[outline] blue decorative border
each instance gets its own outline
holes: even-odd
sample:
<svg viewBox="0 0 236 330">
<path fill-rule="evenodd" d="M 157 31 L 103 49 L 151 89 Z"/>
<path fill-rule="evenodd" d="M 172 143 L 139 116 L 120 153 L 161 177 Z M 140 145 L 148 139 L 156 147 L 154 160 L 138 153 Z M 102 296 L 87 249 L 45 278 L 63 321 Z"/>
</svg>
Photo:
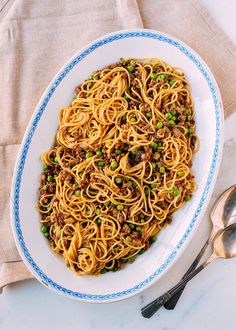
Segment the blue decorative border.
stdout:
<svg viewBox="0 0 236 330">
<path fill-rule="evenodd" d="M 121 297 L 131 295 L 138 291 L 145 286 L 166 269 L 169 264 L 174 258 L 184 243 L 191 232 L 205 201 L 212 183 L 220 154 L 221 150 L 220 146 L 221 138 L 221 121 L 222 115 L 220 111 L 220 97 L 214 82 L 205 68 L 197 56 L 188 49 L 180 42 L 162 34 L 145 30 L 135 30 L 137 31 L 120 32 L 107 36 L 97 41 L 86 48 L 80 54 L 75 56 L 71 61 L 59 74 L 53 82 L 32 120 L 31 125 L 28 129 L 23 144 L 18 160 L 15 177 L 12 188 L 12 206 L 13 224 L 18 244 L 25 259 L 35 274 L 40 278 L 43 283 L 64 294 L 73 297 L 93 301 L 103 301 L 113 299 L 118 299 Z M 127 38 L 133 38 L 135 37 L 155 39 L 169 44 L 177 48 L 189 58 L 198 68 L 206 80 L 211 91 L 214 103 L 216 122 L 216 134 L 214 151 L 209 174 L 206 183 L 203 194 L 189 226 L 174 250 L 163 264 L 153 274 L 143 281 L 128 290 L 105 295 L 95 295 L 71 291 L 57 284 L 44 273 L 40 269 L 32 258 L 25 244 L 21 227 L 19 213 L 19 202 L 21 179 L 26 159 L 33 135 L 49 101 L 57 87 L 69 72 L 85 57 L 98 48 L 114 41 Z"/>
</svg>

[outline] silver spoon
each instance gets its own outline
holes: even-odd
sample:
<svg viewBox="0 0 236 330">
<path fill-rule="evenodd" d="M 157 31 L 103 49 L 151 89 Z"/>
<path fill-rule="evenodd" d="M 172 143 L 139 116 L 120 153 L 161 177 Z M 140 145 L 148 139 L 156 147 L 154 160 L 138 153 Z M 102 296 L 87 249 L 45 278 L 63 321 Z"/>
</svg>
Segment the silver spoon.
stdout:
<svg viewBox="0 0 236 330">
<path fill-rule="evenodd" d="M 196 268 L 199 262 L 206 250 L 209 245 L 218 232 L 233 223 L 236 223 L 236 208 L 234 208 L 236 201 L 236 185 L 233 185 L 221 194 L 216 201 L 212 209 L 210 216 L 211 221 L 213 226 L 212 231 L 208 239 L 195 259 L 183 277 L 184 278 Z M 184 290 L 184 286 L 183 288 L 164 304 L 164 307 L 169 310 L 174 309 L 181 295 Z"/>
<path fill-rule="evenodd" d="M 229 188 L 223 193 L 219 196 L 212 209 L 210 217 L 213 225 L 212 231 L 208 239 L 196 258 L 183 278 L 184 279 L 195 269 L 208 246 L 212 241 L 219 231 L 222 231 L 226 227 L 231 224 L 236 222 L 236 185 Z M 177 302 L 184 289 L 184 285 L 180 290 L 175 293 L 170 299 L 166 300 L 165 305 L 168 309 L 173 309 Z"/>
<path fill-rule="evenodd" d="M 226 228 L 218 235 L 214 238 L 213 243 L 213 252 L 210 257 L 191 273 L 183 279 L 174 287 L 158 298 L 143 308 L 141 310 L 142 315 L 147 318 L 150 318 L 158 309 L 164 305 L 166 301 L 172 297 L 182 288 L 196 275 L 202 270 L 210 263 L 214 260 L 218 258 L 222 258 L 224 259 L 236 257 L 236 224 L 232 224 Z"/>
</svg>

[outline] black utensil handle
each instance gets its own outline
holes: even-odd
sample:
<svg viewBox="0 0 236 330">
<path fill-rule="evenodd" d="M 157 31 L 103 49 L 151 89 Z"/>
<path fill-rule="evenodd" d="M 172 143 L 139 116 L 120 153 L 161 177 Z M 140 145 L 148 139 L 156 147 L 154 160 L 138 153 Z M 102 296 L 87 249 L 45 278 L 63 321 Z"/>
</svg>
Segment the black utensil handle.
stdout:
<svg viewBox="0 0 236 330">
<path fill-rule="evenodd" d="M 183 289 L 188 282 L 204 268 L 206 264 L 204 263 L 189 274 L 183 279 L 175 286 L 164 294 L 147 305 L 141 309 L 141 313 L 143 317 L 148 318 L 149 318 L 157 311 L 171 298 L 181 289 Z"/>
<path fill-rule="evenodd" d="M 170 296 L 167 291 L 165 294 L 161 296 L 157 299 L 156 299 L 141 309 L 142 316 L 146 318 L 150 318 L 163 304 L 164 305 L 167 300 L 168 302 L 168 298 L 169 300 L 171 296 Z M 159 308 L 159 303 L 160 305 L 160 307 Z"/>
<path fill-rule="evenodd" d="M 206 250 L 210 242 L 210 239 L 212 238 L 208 238 L 208 239 L 202 248 L 193 262 L 183 277 L 183 279 L 195 270 L 198 264 Z M 173 310 L 175 307 L 179 299 L 183 292 L 185 287 L 184 287 L 178 292 L 164 304 L 164 307 L 169 310 Z"/>
</svg>

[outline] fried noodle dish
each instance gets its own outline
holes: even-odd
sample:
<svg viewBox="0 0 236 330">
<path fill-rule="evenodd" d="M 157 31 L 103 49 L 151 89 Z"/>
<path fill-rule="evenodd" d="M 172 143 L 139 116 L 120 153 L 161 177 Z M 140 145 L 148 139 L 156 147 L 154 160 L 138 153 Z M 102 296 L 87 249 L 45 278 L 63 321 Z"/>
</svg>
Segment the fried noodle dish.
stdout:
<svg viewBox="0 0 236 330">
<path fill-rule="evenodd" d="M 129 57 L 96 72 L 76 88 L 76 95 L 69 106 L 63 107 L 59 113 L 59 126 L 53 147 L 42 155 L 43 171 L 40 182 L 38 208 L 41 218 L 41 232 L 48 238 L 52 251 L 63 256 L 67 266 L 78 275 L 90 274 L 95 275 L 118 270 L 124 267 L 126 262 L 133 262 L 138 255 L 144 253 L 157 238 L 157 233 L 172 221 L 172 214 L 190 200 L 196 187 L 194 176 L 191 170 L 193 153 L 197 150 L 198 141 L 195 132 L 193 105 L 190 88 L 183 72 L 156 58 L 135 59 Z"/>
</svg>

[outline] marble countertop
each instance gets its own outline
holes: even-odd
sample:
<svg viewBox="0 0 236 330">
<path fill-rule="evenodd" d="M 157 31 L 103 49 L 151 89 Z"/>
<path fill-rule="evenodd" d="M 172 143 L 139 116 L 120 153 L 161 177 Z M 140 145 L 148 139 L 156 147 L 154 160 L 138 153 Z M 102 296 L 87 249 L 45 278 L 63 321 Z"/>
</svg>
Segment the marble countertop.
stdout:
<svg viewBox="0 0 236 330">
<path fill-rule="evenodd" d="M 140 308 L 168 289 L 179 280 L 205 241 L 210 229 L 207 213 L 206 220 L 196 231 L 197 240 L 193 240 L 180 259 L 159 282 L 135 297 L 124 301 L 100 305 L 78 302 L 53 293 L 35 280 L 16 284 L 5 288 L 0 298 L 0 330 L 25 330 L 60 329 L 109 330 L 143 329 L 147 327 L 160 330 L 232 330 L 236 328 L 236 317 L 234 299 L 236 295 L 236 278 L 235 274 L 236 264 L 236 259 L 228 260 L 218 260 L 210 265 L 189 283 L 174 311 L 161 310 L 149 320 L 143 318 L 140 313 Z M 236 132 L 235 128 L 236 118 L 236 113 L 226 120 L 225 135 L 225 141 L 222 165 L 209 209 L 217 196 L 225 189 L 236 182 L 236 173 L 235 169 L 236 159 Z M 203 0 L 204 3 L 220 26 L 236 44 L 236 25 L 235 20 L 236 2 L 232 0 L 225 1 L 219 0 Z"/>
</svg>

